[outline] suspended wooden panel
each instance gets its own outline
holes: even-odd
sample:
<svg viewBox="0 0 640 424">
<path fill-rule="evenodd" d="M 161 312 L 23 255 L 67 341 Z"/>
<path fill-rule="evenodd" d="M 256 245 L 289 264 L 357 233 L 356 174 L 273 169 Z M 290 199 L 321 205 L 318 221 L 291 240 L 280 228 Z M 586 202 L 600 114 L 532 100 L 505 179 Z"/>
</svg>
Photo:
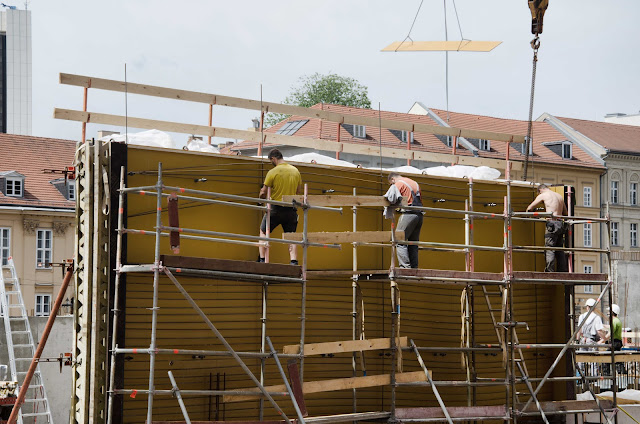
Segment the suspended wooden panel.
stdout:
<svg viewBox="0 0 640 424">
<path fill-rule="evenodd" d="M 386 52 L 407 51 L 457 51 L 480 52 L 489 52 L 502 43 L 501 41 L 482 41 L 460 40 L 458 41 L 417 41 L 395 42 L 384 48 L 380 51 Z"/>
</svg>

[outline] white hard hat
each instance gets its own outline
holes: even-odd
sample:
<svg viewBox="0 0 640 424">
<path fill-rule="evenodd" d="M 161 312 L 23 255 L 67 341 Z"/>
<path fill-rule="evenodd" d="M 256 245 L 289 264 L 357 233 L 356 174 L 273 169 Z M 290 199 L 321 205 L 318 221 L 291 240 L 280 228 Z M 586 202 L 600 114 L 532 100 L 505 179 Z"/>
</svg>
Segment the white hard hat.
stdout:
<svg viewBox="0 0 640 424">
<path fill-rule="evenodd" d="M 594 306 L 596 302 L 595 299 L 591 298 L 590 298 L 585 301 L 585 305 L 588 307 Z"/>
<path fill-rule="evenodd" d="M 612 304 L 611 308 L 612 312 L 616 315 L 619 315 L 620 313 L 620 307 L 616 304 Z"/>
</svg>

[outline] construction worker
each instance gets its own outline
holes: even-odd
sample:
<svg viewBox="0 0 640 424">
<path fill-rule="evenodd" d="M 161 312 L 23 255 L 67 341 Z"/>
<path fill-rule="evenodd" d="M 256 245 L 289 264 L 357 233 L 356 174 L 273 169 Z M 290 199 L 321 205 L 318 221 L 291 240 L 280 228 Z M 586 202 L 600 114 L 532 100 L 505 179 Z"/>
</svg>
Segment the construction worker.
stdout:
<svg viewBox="0 0 640 424">
<path fill-rule="evenodd" d="M 611 310 L 613 317 L 610 327 L 610 332 L 601 339 L 600 343 L 605 343 L 611 339 L 613 340 L 612 344 L 613 350 L 617 351 L 621 350 L 623 345 L 622 338 L 622 324 L 618 316 L 620 312 L 620 307 L 616 304 L 612 304 Z"/>
<path fill-rule="evenodd" d="M 582 327 L 579 335 L 581 344 L 592 344 L 594 345 L 604 338 L 606 335 L 604 331 L 604 326 L 601 318 L 595 309 L 589 316 Z M 586 311 L 579 316 L 578 325 L 580 325 L 585 319 L 589 309 L 596 303 L 595 299 L 589 297 L 585 302 Z"/>
<path fill-rule="evenodd" d="M 393 192 L 397 189 L 400 195 L 407 198 L 409 206 L 422 206 L 420 188 L 417 182 L 409 178 L 403 177 L 397 173 L 389 173 L 388 180 L 391 186 L 390 191 Z M 420 241 L 420 233 L 423 221 L 423 212 L 411 210 L 406 210 L 400 209 L 401 215 L 397 227 L 397 231 L 404 231 L 406 241 Z M 404 268 L 418 268 L 418 255 L 419 247 L 416 245 L 405 245 L 399 244 L 396 249 L 399 267 Z M 389 190 L 385 196 L 389 198 Z"/>
<path fill-rule="evenodd" d="M 259 194 L 259 198 L 265 199 L 267 196 L 267 189 L 271 187 L 271 200 L 281 201 L 284 195 L 302 194 L 303 189 L 301 175 L 297 168 L 285 162 L 282 153 L 277 149 L 273 149 L 268 153 L 268 158 L 274 167 L 267 174 Z M 295 208 L 276 205 L 272 205 L 270 216 L 270 231 L 272 231 L 281 224 L 284 232 L 295 232 L 297 228 L 298 216 Z M 290 264 L 298 266 L 296 245 L 289 245 L 290 260 Z M 259 257 L 258 262 L 265 262 L 265 256 L 266 248 L 262 243 L 259 247 Z M 266 237 L 266 213 L 260 227 L 260 237 Z"/>
<path fill-rule="evenodd" d="M 547 219 L 545 235 L 545 247 L 563 247 L 564 243 L 564 235 L 566 232 L 566 225 L 562 220 L 553 218 L 553 216 L 566 216 L 567 210 L 563 196 L 551 190 L 544 184 L 540 184 L 538 188 L 538 195 L 534 201 L 527 207 L 527 212 L 532 211 L 539 203 L 544 203 L 546 211 L 551 213 L 552 217 Z M 546 264 L 544 272 L 552 272 L 556 271 L 556 262 L 558 272 L 568 272 L 568 267 L 565 252 L 561 251 L 545 250 L 545 256 Z"/>
</svg>

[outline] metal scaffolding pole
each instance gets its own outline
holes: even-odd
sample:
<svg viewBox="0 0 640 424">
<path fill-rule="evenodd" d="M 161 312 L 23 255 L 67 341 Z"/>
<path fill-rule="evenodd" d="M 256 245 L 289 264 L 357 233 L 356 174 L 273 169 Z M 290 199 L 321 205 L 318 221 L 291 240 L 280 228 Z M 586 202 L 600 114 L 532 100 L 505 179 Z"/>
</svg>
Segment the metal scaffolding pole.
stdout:
<svg viewBox="0 0 640 424">
<path fill-rule="evenodd" d="M 147 423 L 152 423 L 153 409 L 153 392 L 155 389 L 154 381 L 155 373 L 155 357 L 157 325 L 158 305 L 159 282 L 160 266 L 160 249 L 161 231 L 162 223 L 161 219 L 162 207 L 162 163 L 158 163 L 158 178 L 156 186 L 157 195 L 156 210 L 156 237 L 155 242 L 153 288 L 151 336 L 150 348 L 149 393 L 148 398 Z"/>
<path fill-rule="evenodd" d="M 177 399 L 185 420 L 185 424 L 192 424 L 188 414 L 186 407 L 182 398 L 181 394 L 174 377 L 172 371 L 168 371 L 168 375 L 172 385 L 174 395 Z"/>
<path fill-rule="evenodd" d="M 122 189 L 124 188 L 125 170 L 123 165 L 120 171 L 120 188 L 119 197 L 118 220 L 117 238 L 116 247 L 116 264 L 114 290 L 113 318 L 111 342 L 111 353 L 109 385 L 107 390 L 109 391 L 109 401 L 107 417 L 107 424 L 112 424 L 113 418 L 113 405 L 115 398 L 115 394 L 113 391 L 115 385 L 116 353 L 117 345 L 119 309 L 119 290 L 121 277 L 120 268 L 122 261 L 122 246 L 124 211 L 124 198 L 125 194 Z"/>
<path fill-rule="evenodd" d="M 308 205 L 308 186 L 306 183 L 304 187 L 303 204 L 303 232 L 302 236 L 303 246 L 302 271 L 301 307 L 300 328 L 300 367 L 299 372 L 301 385 L 303 383 L 304 365 L 304 348 L 305 338 L 306 316 L 306 304 L 307 282 L 308 254 L 308 214 L 309 210 Z"/>
</svg>

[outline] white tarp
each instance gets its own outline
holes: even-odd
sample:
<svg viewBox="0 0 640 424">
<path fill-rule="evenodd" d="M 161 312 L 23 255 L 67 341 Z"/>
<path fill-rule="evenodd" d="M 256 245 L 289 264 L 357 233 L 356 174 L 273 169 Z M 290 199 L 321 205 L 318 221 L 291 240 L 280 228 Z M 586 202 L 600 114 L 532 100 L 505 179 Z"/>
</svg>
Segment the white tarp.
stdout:
<svg viewBox="0 0 640 424">
<path fill-rule="evenodd" d="M 640 390 L 627 389 L 617 393 L 618 404 L 619 403 L 624 405 L 624 400 L 640 401 Z M 590 392 L 586 390 L 586 392 L 576 395 L 576 400 L 594 400 Z M 602 397 L 607 398 L 612 398 L 614 392 L 610 391 L 607 391 L 596 394 L 600 399 Z"/>
<path fill-rule="evenodd" d="M 401 166 L 392 168 L 382 168 L 387 171 L 396 172 L 402 174 L 404 173 L 421 174 L 423 173 L 422 170 L 412 166 L 404 165 L 405 166 Z"/>
<path fill-rule="evenodd" d="M 213 146 L 202 140 L 198 139 L 191 139 L 187 144 L 185 149 L 189 151 L 205 152 L 214 153 L 220 153 L 219 149 Z"/>
<path fill-rule="evenodd" d="M 127 136 L 124 134 L 115 134 L 106 136 L 101 138 L 100 141 L 105 141 L 126 142 L 129 144 L 141 145 L 145 146 L 177 149 L 179 148 L 168 133 L 153 129 L 136 133 L 131 133 Z"/>
<path fill-rule="evenodd" d="M 428 175 L 458 178 L 470 178 L 481 180 L 495 180 L 499 178 L 501 174 L 499 170 L 484 166 L 477 167 L 461 165 L 454 165 L 452 166 L 440 166 L 425 168 L 422 172 Z"/>
<path fill-rule="evenodd" d="M 347 161 L 340 160 L 313 152 L 296 155 L 284 158 L 287 161 L 305 163 L 313 163 L 327 165 L 348 167 L 355 168 L 355 165 Z"/>
</svg>

